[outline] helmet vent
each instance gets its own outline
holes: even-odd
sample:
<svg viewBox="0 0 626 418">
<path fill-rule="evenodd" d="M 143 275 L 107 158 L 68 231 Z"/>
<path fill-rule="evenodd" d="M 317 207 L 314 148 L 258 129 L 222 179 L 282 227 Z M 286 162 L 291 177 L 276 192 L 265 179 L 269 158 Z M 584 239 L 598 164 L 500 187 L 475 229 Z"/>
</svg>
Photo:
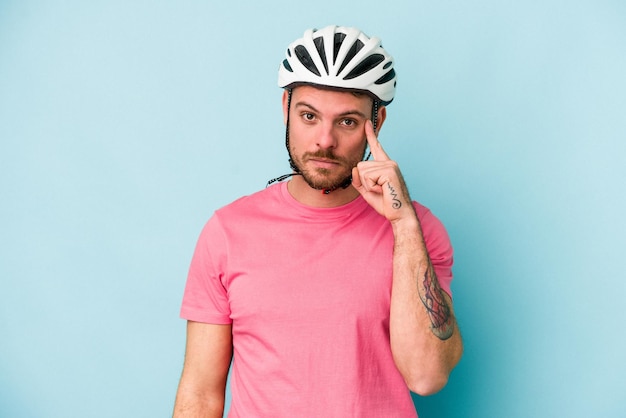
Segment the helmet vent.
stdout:
<svg viewBox="0 0 626 418">
<path fill-rule="evenodd" d="M 287 59 L 283 60 L 283 65 L 286 70 L 293 73 L 293 70 L 290 65 Z"/>
<path fill-rule="evenodd" d="M 318 53 L 321 59 L 325 69 L 327 76 L 329 73 L 328 64 L 326 58 L 326 54 L 324 48 L 324 39 L 321 37 L 319 37 L 314 39 L 314 43 Z"/>
<path fill-rule="evenodd" d="M 340 74 L 341 72 L 345 67 L 354 57 L 364 46 L 363 42 L 357 39 L 348 52 L 344 60 L 339 69 L 337 74 Z"/>
<path fill-rule="evenodd" d="M 346 34 L 342 33 L 336 33 L 334 39 L 333 61 L 333 65 L 336 64 L 336 60 L 340 49 L 343 42 L 346 36 Z"/>
<path fill-rule="evenodd" d="M 361 62 L 351 71 L 344 78 L 344 80 L 349 80 L 357 77 L 373 69 L 384 60 L 384 56 L 381 54 L 373 54 Z"/>
<path fill-rule="evenodd" d="M 383 84 L 391 80 L 396 76 L 395 71 L 396 70 L 392 69 L 376 81 L 376 82 L 374 83 L 378 85 Z"/>
<path fill-rule="evenodd" d="M 294 51 L 298 59 L 306 69 L 320 77 L 321 75 L 319 71 L 306 48 L 302 45 L 299 45 L 294 48 Z"/>
</svg>

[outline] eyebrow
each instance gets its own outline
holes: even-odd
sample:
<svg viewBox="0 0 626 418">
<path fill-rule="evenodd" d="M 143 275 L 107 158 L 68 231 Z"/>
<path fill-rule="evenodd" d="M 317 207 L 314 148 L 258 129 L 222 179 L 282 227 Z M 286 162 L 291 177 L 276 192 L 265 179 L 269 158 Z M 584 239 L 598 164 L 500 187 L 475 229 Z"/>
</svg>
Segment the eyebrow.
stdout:
<svg viewBox="0 0 626 418">
<path fill-rule="evenodd" d="M 340 113 L 342 114 L 337 115 L 337 117 L 342 117 L 354 115 L 359 116 L 364 119 L 369 119 L 369 116 L 365 115 L 364 113 L 360 111 L 355 109 L 356 110 L 350 110 Z M 298 102 L 294 105 L 295 108 L 302 107 L 306 107 L 312 110 L 313 112 L 320 113 L 318 109 L 317 109 L 312 105 L 306 102 L 302 101 Z"/>
</svg>

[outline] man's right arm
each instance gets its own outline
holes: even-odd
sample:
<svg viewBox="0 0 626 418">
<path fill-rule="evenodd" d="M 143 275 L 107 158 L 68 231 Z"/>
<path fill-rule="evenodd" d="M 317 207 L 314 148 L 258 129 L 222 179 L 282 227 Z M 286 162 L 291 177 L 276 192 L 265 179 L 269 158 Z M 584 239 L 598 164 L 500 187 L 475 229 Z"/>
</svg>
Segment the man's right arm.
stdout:
<svg viewBox="0 0 626 418">
<path fill-rule="evenodd" d="M 173 418 L 223 418 L 226 382 L 232 356 L 232 326 L 210 324 L 188 321 L 187 326 L 187 339 L 184 366 L 176 397 Z"/>
</svg>

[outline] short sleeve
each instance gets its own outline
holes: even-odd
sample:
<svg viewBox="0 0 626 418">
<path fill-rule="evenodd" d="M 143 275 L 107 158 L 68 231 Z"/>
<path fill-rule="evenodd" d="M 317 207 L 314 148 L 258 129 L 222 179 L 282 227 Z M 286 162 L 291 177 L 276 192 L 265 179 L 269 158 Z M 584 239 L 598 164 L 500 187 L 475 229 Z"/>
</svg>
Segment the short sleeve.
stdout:
<svg viewBox="0 0 626 418">
<path fill-rule="evenodd" d="M 453 261 L 453 248 L 448 234 L 442 222 L 427 208 L 414 201 L 414 204 L 421 226 L 424 239 L 430 259 L 439 282 L 440 286 L 448 295 L 452 296 L 451 289 L 451 284 L 453 277 L 452 271 Z"/>
<path fill-rule="evenodd" d="M 201 233 L 197 242 L 190 266 L 184 293 L 180 315 L 184 319 L 199 322 L 217 324 L 232 324 L 227 292 L 224 286 L 227 258 L 227 242 L 218 218 L 214 215 L 206 224 Z"/>
</svg>

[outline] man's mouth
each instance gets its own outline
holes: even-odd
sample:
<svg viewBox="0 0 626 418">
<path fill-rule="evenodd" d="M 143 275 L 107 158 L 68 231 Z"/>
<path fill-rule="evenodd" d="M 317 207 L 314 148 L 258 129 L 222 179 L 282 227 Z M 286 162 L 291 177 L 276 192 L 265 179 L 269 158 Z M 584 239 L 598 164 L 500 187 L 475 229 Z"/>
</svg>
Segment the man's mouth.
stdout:
<svg viewBox="0 0 626 418">
<path fill-rule="evenodd" d="M 333 159 L 324 158 L 316 157 L 311 157 L 306 160 L 311 163 L 315 166 L 319 168 L 330 169 L 335 168 L 340 165 L 341 165 L 341 162 L 337 160 Z"/>
</svg>

